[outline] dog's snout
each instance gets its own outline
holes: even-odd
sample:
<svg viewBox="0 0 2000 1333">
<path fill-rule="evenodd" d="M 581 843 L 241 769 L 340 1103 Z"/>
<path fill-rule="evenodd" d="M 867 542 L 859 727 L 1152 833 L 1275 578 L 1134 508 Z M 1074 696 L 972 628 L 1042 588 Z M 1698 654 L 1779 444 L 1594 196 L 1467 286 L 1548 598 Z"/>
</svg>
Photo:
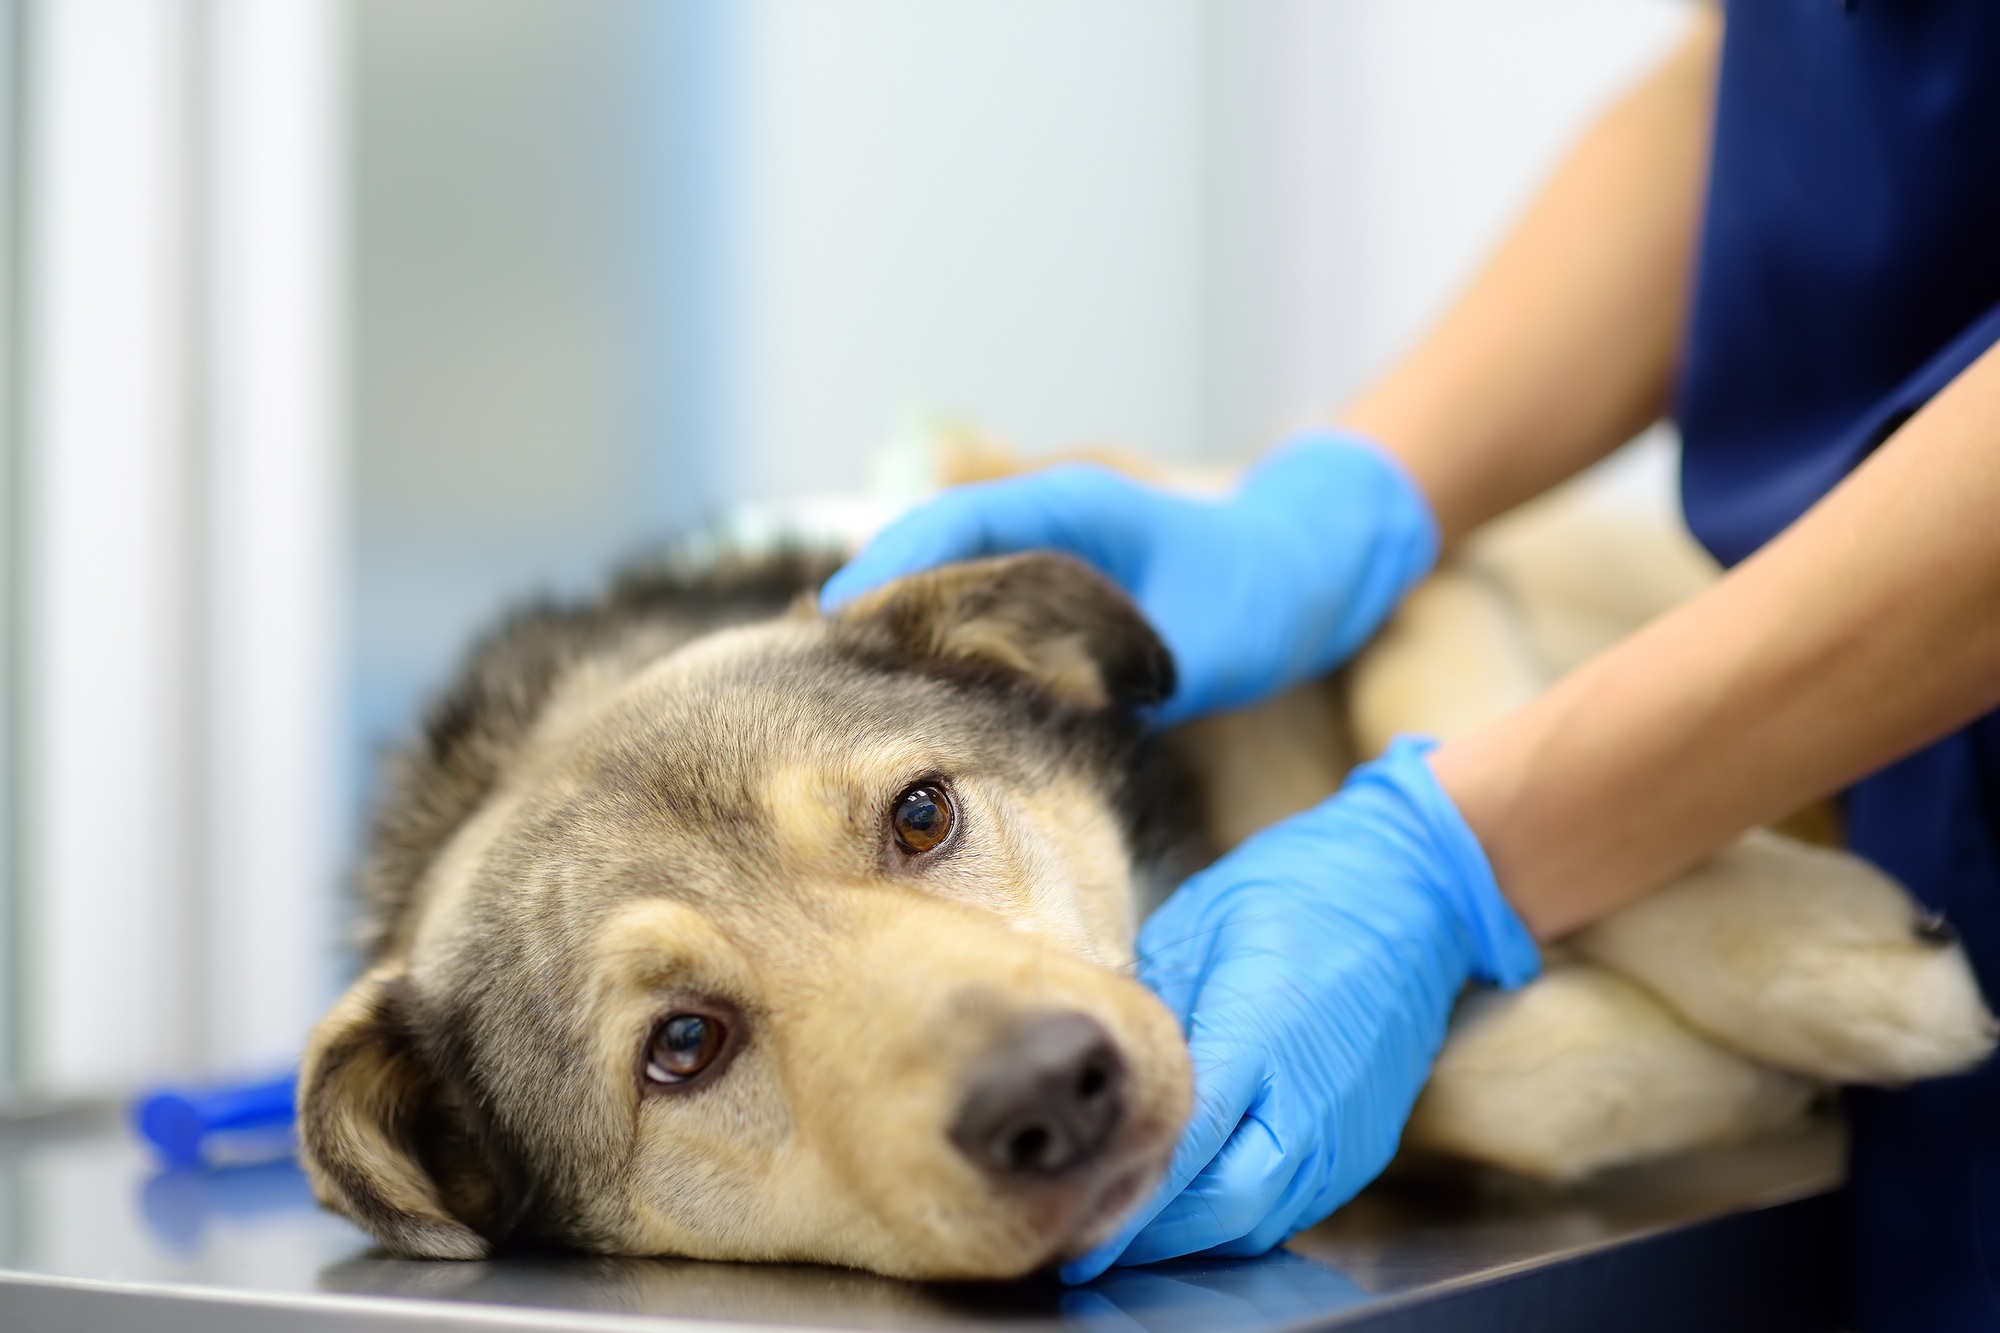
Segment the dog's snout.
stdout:
<svg viewBox="0 0 2000 1333">
<path fill-rule="evenodd" d="M 1012 1032 L 975 1065 L 963 1103 L 949 1133 L 955 1145 L 972 1160 L 993 1173 L 1008 1176 L 1054 1176 L 1082 1164 L 1100 1152 L 1117 1129 L 1124 1112 L 1125 1066 L 1112 1040 L 1100 1025 L 1080 1013 L 1066 1013 L 1040 1018 Z"/>
</svg>

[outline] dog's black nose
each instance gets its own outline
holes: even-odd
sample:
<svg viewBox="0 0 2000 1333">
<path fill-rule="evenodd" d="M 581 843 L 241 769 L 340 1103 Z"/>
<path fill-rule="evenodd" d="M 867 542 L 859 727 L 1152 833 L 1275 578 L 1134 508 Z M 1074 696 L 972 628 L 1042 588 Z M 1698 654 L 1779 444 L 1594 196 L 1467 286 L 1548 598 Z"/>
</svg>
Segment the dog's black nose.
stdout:
<svg viewBox="0 0 2000 1333">
<path fill-rule="evenodd" d="M 949 1132 L 954 1144 L 972 1160 L 990 1171 L 1009 1176 L 1057 1175 L 1095 1156 L 1111 1138 L 1123 1115 L 1124 1064 L 1109 1036 L 1095 1021 L 1075 1012 L 1036 1019 L 1007 1036 L 975 1066 L 963 1104 Z"/>
</svg>

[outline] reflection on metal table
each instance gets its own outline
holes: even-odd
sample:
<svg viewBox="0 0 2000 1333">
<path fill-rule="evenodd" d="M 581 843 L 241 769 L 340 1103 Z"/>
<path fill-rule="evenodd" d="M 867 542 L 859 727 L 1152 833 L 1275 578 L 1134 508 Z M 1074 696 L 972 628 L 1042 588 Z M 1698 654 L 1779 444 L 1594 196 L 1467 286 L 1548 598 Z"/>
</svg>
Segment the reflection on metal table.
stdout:
<svg viewBox="0 0 2000 1333">
<path fill-rule="evenodd" d="M 348 1224 L 320 1212 L 290 1161 L 161 1172 L 108 1110 L 0 1121 L 0 1327 L 9 1330 L 340 1330 L 810 1328 L 838 1329 L 995 1328 L 1043 1333 L 1266 1333 L 1273 1330 L 1591 1329 L 1824 1330 L 1838 1327 L 1842 1260 L 1839 1129 L 1829 1122 L 1794 1140 L 1692 1155 L 1613 1173 L 1570 1193 L 1488 1181 L 1393 1180 L 1379 1184 L 1329 1221 L 1258 1261 L 1194 1261 L 1115 1271 L 1086 1288 L 1064 1289 L 1050 1280 L 990 1285 L 918 1285 L 840 1269 L 569 1256 L 513 1256 L 481 1264 L 388 1259 Z"/>
</svg>

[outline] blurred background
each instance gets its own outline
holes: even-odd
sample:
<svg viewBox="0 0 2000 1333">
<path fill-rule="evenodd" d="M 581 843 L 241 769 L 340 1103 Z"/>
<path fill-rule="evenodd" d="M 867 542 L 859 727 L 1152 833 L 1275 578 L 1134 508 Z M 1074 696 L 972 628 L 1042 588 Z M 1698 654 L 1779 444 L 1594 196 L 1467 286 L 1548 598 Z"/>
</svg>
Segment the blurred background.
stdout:
<svg viewBox="0 0 2000 1333">
<path fill-rule="evenodd" d="M 1674 38 L 1688 7 L 1671 0 L 501 0 L 0 0 L 0 1100 L 44 1100 L 112 1091 L 169 1075 L 281 1071 L 348 971 L 342 891 L 376 751 L 406 727 L 471 633 L 512 597 L 584 589 L 614 560 L 706 523 L 878 512 L 921 486 L 911 451 L 936 421 L 966 421 L 1029 452 L 1104 442 L 1183 463 L 1238 459 L 1342 400 L 1432 317 L 1587 117 Z"/>
</svg>

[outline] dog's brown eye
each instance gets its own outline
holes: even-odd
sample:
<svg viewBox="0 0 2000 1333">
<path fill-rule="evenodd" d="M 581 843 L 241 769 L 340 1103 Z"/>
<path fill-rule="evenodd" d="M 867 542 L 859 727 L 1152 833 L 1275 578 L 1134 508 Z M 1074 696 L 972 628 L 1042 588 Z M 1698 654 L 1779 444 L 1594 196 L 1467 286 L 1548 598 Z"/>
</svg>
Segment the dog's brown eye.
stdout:
<svg viewBox="0 0 2000 1333">
<path fill-rule="evenodd" d="M 670 1084 L 684 1082 L 698 1075 L 711 1065 L 723 1047 L 726 1031 L 724 1025 L 714 1018 L 690 1013 L 669 1016 L 654 1029 L 650 1043 L 646 1067 L 646 1077 L 655 1083 Z"/>
<path fill-rule="evenodd" d="M 949 799 L 939 785 L 923 784 L 909 789 L 899 797 L 892 814 L 892 825 L 896 841 L 907 853 L 925 854 L 941 845 L 951 831 L 955 817 Z"/>
</svg>

